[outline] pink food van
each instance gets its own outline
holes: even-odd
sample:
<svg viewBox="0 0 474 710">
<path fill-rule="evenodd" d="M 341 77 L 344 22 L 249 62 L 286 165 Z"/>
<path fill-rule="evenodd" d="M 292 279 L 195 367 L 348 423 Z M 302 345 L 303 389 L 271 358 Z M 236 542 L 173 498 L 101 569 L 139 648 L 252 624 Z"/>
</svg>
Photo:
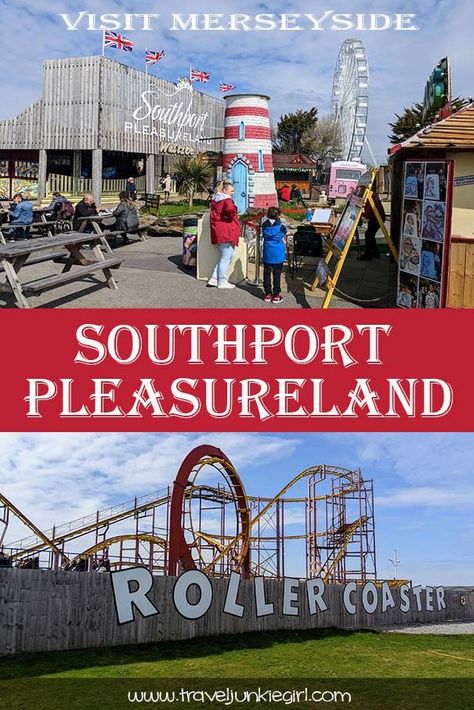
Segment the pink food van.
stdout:
<svg viewBox="0 0 474 710">
<path fill-rule="evenodd" d="M 367 172 L 367 166 L 360 162 L 337 161 L 331 164 L 328 198 L 333 200 L 340 199 L 345 200 L 352 192 L 355 188 L 361 176 Z"/>
</svg>

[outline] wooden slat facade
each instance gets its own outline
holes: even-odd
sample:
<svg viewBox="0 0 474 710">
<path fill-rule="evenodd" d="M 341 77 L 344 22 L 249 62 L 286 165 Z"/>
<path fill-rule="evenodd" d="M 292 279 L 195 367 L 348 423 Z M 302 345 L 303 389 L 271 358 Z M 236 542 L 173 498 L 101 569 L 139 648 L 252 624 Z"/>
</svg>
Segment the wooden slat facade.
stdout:
<svg viewBox="0 0 474 710">
<path fill-rule="evenodd" d="M 219 153 L 222 149 L 225 101 L 200 92 L 193 88 L 175 84 L 101 56 L 48 60 L 44 64 L 43 87 L 42 97 L 16 118 L 0 122 L 0 149 L 11 164 L 16 158 L 13 151 L 25 150 L 34 151 L 37 157 L 28 156 L 28 160 L 38 160 L 37 194 L 40 199 L 46 195 L 49 151 L 68 152 L 73 155 L 73 177 L 77 188 L 81 177 L 82 151 L 90 151 L 89 163 L 92 167 L 91 181 L 94 197 L 99 203 L 103 189 L 103 152 L 126 153 L 134 159 L 147 160 L 147 192 L 156 192 L 156 177 L 169 169 L 176 155 L 206 152 Z M 168 114 L 168 125 L 161 116 L 134 122 L 133 113 L 143 105 L 142 93 L 153 91 L 150 101 Z M 196 124 L 177 131 L 173 119 L 179 111 L 181 117 L 191 114 Z M 9 167 L 9 179 L 14 178 Z"/>
<path fill-rule="evenodd" d="M 210 578 L 213 591 L 213 603 L 208 612 L 198 620 L 188 620 L 178 614 L 171 598 L 176 577 L 155 577 L 153 587 L 148 596 L 160 613 L 145 619 L 137 612 L 135 622 L 118 625 L 109 573 L 54 572 L 38 570 L 0 569 L 0 655 L 30 652 L 86 648 L 180 640 L 207 636 L 248 632 L 309 629 L 314 628 L 374 629 L 386 626 L 474 619 L 474 592 L 446 590 L 445 596 L 447 608 L 439 611 L 417 611 L 412 596 L 410 612 L 400 611 L 400 589 L 391 589 L 396 607 L 382 611 L 380 605 L 371 616 L 363 610 L 361 601 L 362 589 L 358 589 L 352 598 L 356 605 L 356 615 L 350 615 L 343 607 L 343 586 L 326 586 L 324 598 L 328 607 L 326 611 L 310 615 L 304 582 L 299 582 L 299 614 L 295 616 L 284 615 L 282 608 L 283 582 L 267 578 L 264 583 L 266 600 L 274 602 L 274 615 L 257 618 L 253 581 L 242 581 L 237 602 L 245 606 L 244 615 L 240 618 L 222 612 L 227 588 L 227 579 Z M 190 589 L 190 602 L 196 602 L 197 589 Z"/>
<path fill-rule="evenodd" d="M 0 149 L 90 150 L 97 149 L 143 154 L 160 154 L 160 141 L 173 142 L 185 146 L 194 145 L 197 152 L 208 150 L 220 151 L 222 142 L 224 114 L 224 102 L 193 89 L 191 93 L 184 89 L 176 94 L 176 86 L 172 83 L 101 56 L 47 60 L 44 65 L 43 97 L 14 119 L 0 122 Z M 188 103 L 188 98 L 192 95 L 192 113 L 208 114 L 201 137 L 217 137 L 210 144 L 202 141 L 193 143 L 180 137 L 176 139 L 126 132 L 124 127 L 126 122 L 133 122 L 132 111 L 141 105 L 141 94 L 149 89 L 156 92 L 156 101 L 166 108 L 177 102 Z"/>
<path fill-rule="evenodd" d="M 93 150 L 98 148 L 140 154 L 160 154 L 160 142 L 163 140 L 185 146 L 194 145 L 198 153 L 205 150 L 221 151 L 224 121 L 224 102 L 195 90 L 189 92 L 185 89 L 176 94 L 176 86 L 172 83 L 104 57 L 79 57 L 72 59 L 51 59 L 44 63 L 43 97 L 14 119 L 0 122 L 0 150 L 22 149 L 69 150 Z M 169 107 L 178 101 L 186 104 L 192 94 L 192 113 L 208 114 L 201 137 L 218 137 L 210 144 L 206 142 L 191 143 L 181 137 L 161 139 L 153 135 L 143 135 L 125 131 L 125 122 L 133 122 L 132 111 L 141 105 L 141 94 L 149 89 L 157 92 L 156 100 L 164 107 Z"/>
</svg>

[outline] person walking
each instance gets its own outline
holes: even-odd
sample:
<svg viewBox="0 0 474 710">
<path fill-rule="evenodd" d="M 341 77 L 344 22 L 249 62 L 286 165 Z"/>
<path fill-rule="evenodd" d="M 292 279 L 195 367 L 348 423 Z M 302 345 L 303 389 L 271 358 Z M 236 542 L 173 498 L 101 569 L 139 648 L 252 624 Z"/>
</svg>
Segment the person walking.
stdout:
<svg viewBox="0 0 474 710">
<path fill-rule="evenodd" d="M 7 237 L 8 241 L 15 241 L 15 239 L 23 239 L 28 237 L 28 227 L 33 221 L 33 207 L 31 201 L 25 200 L 21 194 L 16 194 L 13 198 L 13 202 L 8 213 L 10 219 L 9 224 L 10 228 Z"/>
<path fill-rule="evenodd" d="M 127 181 L 126 188 L 126 190 L 127 196 L 130 201 L 136 201 L 137 199 L 137 189 L 135 184 L 135 180 L 133 177 L 129 177 Z"/>
<path fill-rule="evenodd" d="M 276 207 L 270 207 L 267 212 L 267 216 L 262 223 L 263 253 L 264 275 L 263 274 L 264 296 L 264 302 L 280 303 L 284 300 L 281 295 L 281 276 L 286 255 L 286 237 L 287 229 L 280 220 L 280 210 Z"/>
<path fill-rule="evenodd" d="M 237 209 L 232 197 L 235 191 L 233 184 L 229 182 L 222 182 L 218 186 L 211 202 L 210 213 L 211 242 L 219 248 L 219 259 L 208 282 L 208 286 L 216 286 L 220 289 L 230 289 L 235 287 L 228 280 L 228 272 L 234 253 L 234 248 L 239 245 L 240 231 L 240 224 Z"/>
<path fill-rule="evenodd" d="M 169 173 L 166 173 L 164 177 L 161 182 L 161 185 L 164 191 L 165 202 L 168 202 L 170 196 L 172 181 L 172 179 Z"/>
</svg>

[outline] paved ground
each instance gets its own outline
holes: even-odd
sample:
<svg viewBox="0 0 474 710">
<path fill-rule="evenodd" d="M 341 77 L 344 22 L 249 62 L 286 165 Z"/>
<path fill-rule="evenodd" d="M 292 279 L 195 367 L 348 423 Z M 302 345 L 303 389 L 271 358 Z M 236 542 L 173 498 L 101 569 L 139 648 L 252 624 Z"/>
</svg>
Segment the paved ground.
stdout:
<svg viewBox="0 0 474 710">
<path fill-rule="evenodd" d="M 145 242 L 135 242 L 127 246 L 117 248 L 116 252 L 126 259 L 116 274 L 119 290 L 114 291 L 102 286 L 103 276 L 92 276 L 79 282 L 75 282 L 30 298 L 31 307 L 90 308 L 137 308 L 141 307 L 188 308 L 319 308 L 322 302 L 323 292 L 310 292 L 304 285 L 312 279 L 313 273 L 306 269 L 299 271 L 294 279 L 285 276 L 284 301 L 279 305 L 263 303 L 261 288 L 251 284 L 244 284 L 233 290 L 225 291 L 207 287 L 205 282 L 197 281 L 194 272 L 181 267 L 181 239 L 176 237 L 151 237 Z M 396 268 L 385 255 L 386 249 L 381 245 L 381 259 L 370 262 L 358 262 L 355 250 L 348 258 L 339 285 L 344 294 L 364 300 L 352 303 L 346 296 L 334 296 L 331 308 L 383 307 L 393 306 L 396 274 Z M 47 263 L 24 268 L 20 273 L 21 281 L 28 281 L 62 271 L 62 265 Z M 0 293 L 0 307 L 15 307 L 14 299 L 8 294 Z"/>
<path fill-rule="evenodd" d="M 387 630 L 387 632 L 392 633 L 423 634 L 448 635 L 474 634 L 474 622 L 444 622 L 446 623 L 428 624 L 422 624 L 405 627 L 393 627 Z"/>
</svg>

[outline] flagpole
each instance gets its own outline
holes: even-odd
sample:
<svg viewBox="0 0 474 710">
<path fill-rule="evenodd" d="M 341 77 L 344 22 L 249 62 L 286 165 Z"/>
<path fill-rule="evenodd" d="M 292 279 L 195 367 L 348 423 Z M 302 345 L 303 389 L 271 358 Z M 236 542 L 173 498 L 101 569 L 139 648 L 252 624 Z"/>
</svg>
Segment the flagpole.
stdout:
<svg viewBox="0 0 474 710">
<path fill-rule="evenodd" d="M 102 33 L 102 57 L 106 56 L 105 55 L 105 30 L 103 30 Z"/>
</svg>

